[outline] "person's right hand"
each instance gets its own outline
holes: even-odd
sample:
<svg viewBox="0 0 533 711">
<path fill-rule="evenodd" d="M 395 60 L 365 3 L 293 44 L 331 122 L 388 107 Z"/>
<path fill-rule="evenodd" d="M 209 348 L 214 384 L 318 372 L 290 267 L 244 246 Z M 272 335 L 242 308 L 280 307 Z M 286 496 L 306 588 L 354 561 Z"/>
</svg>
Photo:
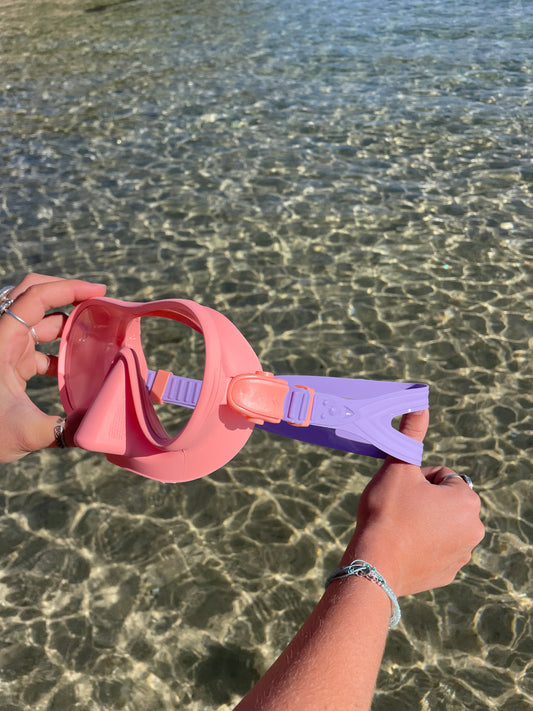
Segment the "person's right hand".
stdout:
<svg viewBox="0 0 533 711">
<path fill-rule="evenodd" d="M 359 503 L 355 533 L 342 559 L 342 567 L 359 558 L 375 566 L 398 597 L 446 585 L 454 579 L 458 571 L 470 560 L 473 548 L 484 538 L 484 527 L 480 520 L 480 499 L 458 475 L 446 466 L 422 468 L 389 457 L 364 490 Z M 403 433 L 422 442 L 427 431 L 429 415 L 427 410 L 421 413 L 412 413 L 404 417 L 400 428 Z"/>
<path fill-rule="evenodd" d="M 26 392 L 27 381 L 37 374 L 57 375 L 57 359 L 35 348 L 37 343 L 49 343 L 61 337 L 66 317 L 62 312 L 48 313 L 50 309 L 57 309 L 96 296 L 104 296 L 106 286 L 78 280 L 68 280 L 31 273 L 9 292 L 3 303 L 9 306 L 9 311 L 0 316 L 0 462 L 14 461 L 35 450 L 56 445 L 54 427 L 63 420 L 59 417 L 44 413 L 35 405 Z"/>
</svg>

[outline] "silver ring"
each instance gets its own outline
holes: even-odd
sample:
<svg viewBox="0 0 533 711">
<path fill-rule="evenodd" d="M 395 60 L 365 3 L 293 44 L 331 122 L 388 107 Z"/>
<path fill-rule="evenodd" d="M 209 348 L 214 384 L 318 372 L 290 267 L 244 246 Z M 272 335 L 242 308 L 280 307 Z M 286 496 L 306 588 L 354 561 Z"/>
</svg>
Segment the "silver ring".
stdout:
<svg viewBox="0 0 533 711">
<path fill-rule="evenodd" d="M 14 300 L 9 298 L 4 298 L 0 303 L 0 316 L 4 314 L 14 302 Z"/>
<path fill-rule="evenodd" d="M 454 477 L 462 479 L 469 487 L 472 491 L 473 489 L 473 484 L 471 478 L 465 474 L 461 474 L 461 475 L 453 473 L 448 475 L 443 479 L 441 483 L 443 483 L 447 480 Z"/>
<path fill-rule="evenodd" d="M 8 314 L 14 318 L 29 329 L 35 341 L 37 346 L 40 342 L 36 333 L 35 329 L 20 317 L 15 314 L 7 308 L 3 308 L 2 314 Z"/>
<path fill-rule="evenodd" d="M 14 288 L 14 286 L 9 285 L 11 286 L 5 286 L 1 288 L 0 289 L 0 302 L 7 300 L 8 296 L 8 295 Z"/>
<path fill-rule="evenodd" d="M 61 418 L 55 426 L 54 429 L 54 433 L 56 444 L 58 448 L 65 448 L 66 446 L 64 435 L 65 425 L 66 421 L 65 418 Z"/>
</svg>

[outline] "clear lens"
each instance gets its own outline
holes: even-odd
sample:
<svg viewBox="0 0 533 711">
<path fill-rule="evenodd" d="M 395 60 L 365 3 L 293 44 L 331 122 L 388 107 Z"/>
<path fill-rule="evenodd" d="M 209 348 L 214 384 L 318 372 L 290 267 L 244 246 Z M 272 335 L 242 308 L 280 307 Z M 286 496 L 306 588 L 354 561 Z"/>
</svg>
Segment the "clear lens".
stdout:
<svg viewBox="0 0 533 711">
<path fill-rule="evenodd" d="M 66 383 L 69 399 L 73 409 L 88 409 L 99 391 L 120 349 L 127 346 L 137 353 L 141 363 L 145 360 L 148 369 L 153 371 L 164 370 L 176 375 L 203 380 L 205 364 L 205 347 L 203 335 L 189 326 L 170 318 L 150 316 L 140 318 L 127 309 L 122 309 L 115 304 L 92 304 L 81 310 L 70 327 L 67 344 L 67 372 Z M 171 404 L 153 405 L 161 423 L 169 436 L 174 438 L 183 429 L 191 417 L 193 410 Z"/>
<path fill-rule="evenodd" d="M 204 339 L 202 335 L 188 326 L 169 318 L 163 318 L 150 316 L 141 318 L 141 341 L 148 368 L 153 371 L 163 370 L 176 375 L 202 380 L 204 375 L 205 355 Z M 194 410 L 171 404 L 153 405 L 161 422 L 170 437 L 175 437 L 185 427 Z"/>
<path fill-rule="evenodd" d="M 135 339 L 125 338 L 137 319 L 126 318 L 126 314 L 120 314 L 115 308 L 113 314 L 103 305 L 84 308 L 72 324 L 68 338 L 67 365 L 69 399 L 75 409 L 86 409 L 90 404 L 99 390 L 118 351 L 128 339 L 133 347 Z"/>
</svg>

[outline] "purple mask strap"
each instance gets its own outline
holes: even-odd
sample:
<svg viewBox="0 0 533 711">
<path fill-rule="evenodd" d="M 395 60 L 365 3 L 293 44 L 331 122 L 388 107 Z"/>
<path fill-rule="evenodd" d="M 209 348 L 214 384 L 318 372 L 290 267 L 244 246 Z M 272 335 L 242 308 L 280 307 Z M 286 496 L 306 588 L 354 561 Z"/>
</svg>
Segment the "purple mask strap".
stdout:
<svg viewBox="0 0 533 711">
<path fill-rule="evenodd" d="M 421 443 L 398 432 L 391 424 L 393 418 L 406 413 L 426 409 L 428 405 L 428 386 L 419 384 L 312 376 L 281 375 L 276 377 L 289 383 L 289 391 L 285 397 L 283 419 L 280 423 L 264 423 L 260 428 L 282 436 L 336 449 L 379 458 L 383 458 L 389 454 L 409 463 L 420 465 L 423 447 Z M 202 381 L 178 376 L 170 376 L 162 397 L 164 402 L 194 409 L 201 389 Z M 310 392 L 296 386 L 303 385 L 315 390 L 309 427 L 294 426 L 304 421 L 310 401 Z M 148 371 L 147 386 L 150 391 L 155 378 L 154 371 Z"/>
</svg>

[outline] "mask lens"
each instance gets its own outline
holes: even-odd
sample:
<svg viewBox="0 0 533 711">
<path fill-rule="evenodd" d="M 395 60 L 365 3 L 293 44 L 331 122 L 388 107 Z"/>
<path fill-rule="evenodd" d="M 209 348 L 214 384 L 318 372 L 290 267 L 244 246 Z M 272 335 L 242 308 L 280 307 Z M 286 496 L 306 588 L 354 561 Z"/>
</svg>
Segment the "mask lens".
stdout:
<svg viewBox="0 0 533 711">
<path fill-rule="evenodd" d="M 135 341 L 140 341 L 135 336 L 135 321 L 115 309 L 111 311 L 106 305 L 99 304 L 89 306 L 81 310 L 72 325 L 68 336 L 66 361 L 67 367 L 66 380 L 69 399 L 74 409 L 87 409 L 99 390 L 118 351 L 129 341 L 130 347 L 135 347 Z"/>
<path fill-rule="evenodd" d="M 190 327 L 172 319 L 148 316 L 141 319 L 141 341 L 148 368 L 153 371 L 164 370 L 175 375 L 202 380 L 204 376 L 205 353 L 204 340 L 202 335 Z M 164 403 L 153 405 L 161 423 L 170 437 L 176 437 L 185 426 L 193 413 L 192 409 Z"/>
<path fill-rule="evenodd" d="M 175 320 L 173 312 L 168 311 L 168 318 L 161 315 L 140 317 L 136 311 L 111 302 L 90 302 L 79 310 L 70 324 L 66 339 L 65 368 L 65 391 L 72 410 L 87 410 L 94 401 L 121 349 L 126 348 L 135 351 L 143 379 L 147 369 L 156 373 L 160 370 L 188 378 L 202 380 L 204 376 L 205 350 L 203 335 L 187 324 Z M 160 405 L 152 403 L 159 422 L 146 412 L 155 431 L 162 425 L 168 437 L 174 438 L 182 431 L 193 413 L 193 409 L 168 403 Z"/>
</svg>

